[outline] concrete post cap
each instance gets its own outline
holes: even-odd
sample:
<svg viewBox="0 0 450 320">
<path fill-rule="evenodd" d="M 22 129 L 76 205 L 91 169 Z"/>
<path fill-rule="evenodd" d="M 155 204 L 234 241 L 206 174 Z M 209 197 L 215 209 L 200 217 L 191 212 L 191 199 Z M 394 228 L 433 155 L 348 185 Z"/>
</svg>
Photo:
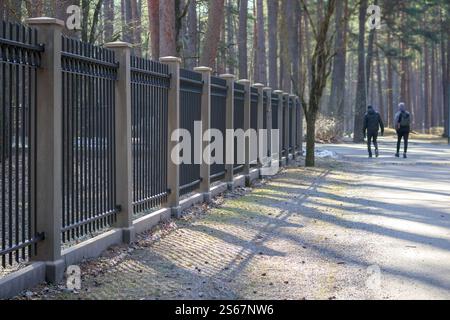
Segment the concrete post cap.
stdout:
<svg viewBox="0 0 450 320">
<path fill-rule="evenodd" d="M 264 84 L 260 83 L 256 83 L 252 85 L 254 86 L 252 87 L 259 88 L 264 88 Z"/>
<path fill-rule="evenodd" d="M 264 87 L 263 90 L 266 91 L 272 91 L 272 88 L 270 87 Z"/>
<path fill-rule="evenodd" d="M 282 95 L 288 97 L 290 96 L 290 94 L 285 92 L 283 92 Z"/>
<path fill-rule="evenodd" d="M 35 18 L 30 18 L 26 19 L 27 24 L 32 25 L 55 25 L 59 26 L 64 27 L 65 25 L 63 21 L 55 18 L 47 17 L 39 17 Z"/>
<path fill-rule="evenodd" d="M 295 99 L 297 96 L 293 94 L 290 94 L 289 97 Z"/>
<path fill-rule="evenodd" d="M 275 94 L 283 94 L 283 91 L 279 90 L 276 90 L 272 92 Z"/>
<path fill-rule="evenodd" d="M 235 75 L 231 74 L 221 74 L 219 77 L 224 79 L 231 80 L 235 79 Z"/>
<path fill-rule="evenodd" d="M 199 72 L 212 72 L 212 68 L 204 66 L 198 66 L 200 67 L 196 67 L 195 66 L 194 71 Z"/>
<path fill-rule="evenodd" d="M 158 60 L 162 63 L 181 63 L 181 58 L 173 56 L 165 56 L 167 57 L 162 57 Z"/>
<path fill-rule="evenodd" d="M 247 79 L 241 79 L 237 81 L 237 83 L 245 85 L 250 85 L 251 81 Z"/>
<path fill-rule="evenodd" d="M 126 42 L 118 41 L 114 41 L 116 42 L 111 42 L 104 44 L 104 47 L 109 48 L 130 48 L 133 46 L 130 43 Z"/>
</svg>

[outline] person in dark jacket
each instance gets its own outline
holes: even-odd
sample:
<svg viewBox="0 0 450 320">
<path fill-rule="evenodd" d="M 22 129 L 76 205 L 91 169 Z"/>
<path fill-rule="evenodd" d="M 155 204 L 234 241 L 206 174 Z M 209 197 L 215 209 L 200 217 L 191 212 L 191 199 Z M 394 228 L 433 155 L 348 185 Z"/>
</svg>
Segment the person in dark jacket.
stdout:
<svg viewBox="0 0 450 320">
<path fill-rule="evenodd" d="M 375 154 L 377 158 L 379 155 L 378 143 L 377 140 L 380 129 L 381 129 L 381 135 L 384 135 L 384 124 L 380 115 L 372 106 L 368 106 L 368 110 L 364 118 L 364 123 L 363 130 L 365 137 L 367 132 L 367 142 L 369 157 L 373 158 L 371 146 L 372 141 L 375 147 Z"/>
<path fill-rule="evenodd" d="M 402 138 L 404 141 L 404 152 L 403 156 L 405 159 L 407 158 L 408 144 L 409 137 L 411 129 L 412 117 L 410 113 L 406 110 L 405 103 L 399 103 L 399 110 L 396 114 L 394 118 L 394 126 L 397 132 L 397 138 L 398 136 L 397 145 L 397 151 L 395 155 L 396 157 L 400 157 L 400 149 Z"/>
</svg>

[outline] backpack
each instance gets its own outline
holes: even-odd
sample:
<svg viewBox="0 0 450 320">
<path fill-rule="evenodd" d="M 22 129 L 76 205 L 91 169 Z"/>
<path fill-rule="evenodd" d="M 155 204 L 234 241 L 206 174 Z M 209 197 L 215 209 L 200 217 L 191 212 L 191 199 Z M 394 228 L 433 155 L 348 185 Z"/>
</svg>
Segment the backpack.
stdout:
<svg viewBox="0 0 450 320">
<path fill-rule="evenodd" d="M 410 114 L 406 112 L 402 112 L 400 116 L 399 123 L 401 127 L 410 127 L 411 118 L 410 120 Z"/>
</svg>

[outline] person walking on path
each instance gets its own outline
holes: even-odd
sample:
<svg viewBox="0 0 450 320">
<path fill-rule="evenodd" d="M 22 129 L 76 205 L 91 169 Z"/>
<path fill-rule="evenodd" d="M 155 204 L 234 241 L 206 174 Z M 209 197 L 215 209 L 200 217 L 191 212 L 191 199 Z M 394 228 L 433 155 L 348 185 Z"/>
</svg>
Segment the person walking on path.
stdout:
<svg viewBox="0 0 450 320">
<path fill-rule="evenodd" d="M 404 152 L 403 156 L 406 160 L 407 156 L 409 136 L 411 128 L 412 118 L 411 114 L 406 110 L 405 103 L 401 102 L 399 105 L 399 109 L 395 116 L 394 121 L 394 127 L 396 128 L 398 140 L 397 141 L 397 151 L 395 156 L 400 158 L 400 149 L 402 138 L 404 141 Z"/>
<path fill-rule="evenodd" d="M 381 128 L 381 135 L 384 136 L 384 124 L 380 115 L 372 106 L 368 106 L 368 110 L 364 118 L 363 132 L 365 137 L 367 132 L 367 144 L 368 148 L 369 158 L 373 158 L 371 145 L 373 141 L 375 149 L 375 154 L 377 158 L 379 155 L 378 140 L 377 142 L 379 132 Z"/>
</svg>

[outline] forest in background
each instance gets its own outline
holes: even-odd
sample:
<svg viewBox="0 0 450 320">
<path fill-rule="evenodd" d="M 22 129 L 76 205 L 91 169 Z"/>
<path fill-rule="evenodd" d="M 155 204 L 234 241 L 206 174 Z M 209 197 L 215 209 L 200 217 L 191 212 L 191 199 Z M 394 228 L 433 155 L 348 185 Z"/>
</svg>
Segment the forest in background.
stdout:
<svg viewBox="0 0 450 320">
<path fill-rule="evenodd" d="M 66 21 L 70 15 L 66 11 L 71 4 L 81 7 L 81 30 L 64 30 L 68 35 L 96 44 L 122 40 L 132 44 L 135 55 L 154 59 L 170 55 L 181 57 L 185 68 L 203 65 L 212 67 L 216 74 L 228 73 L 257 82 L 310 99 L 314 78 L 312 65 L 319 32 L 331 10 L 330 26 L 325 30 L 326 40 L 333 49 L 329 52 L 323 93 L 320 98 L 320 117 L 332 120 L 335 137 L 353 133 L 355 141 L 362 141 L 362 120 L 368 103 L 374 105 L 388 125 L 392 126 L 393 116 L 400 101 L 404 101 L 414 115 L 413 130 L 429 133 L 440 127 L 447 126 L 444 134 L 448 134 L 448 115 L 450 76 L 450 0 L 337 0 L 137 0 L 0 0 L 0 13 L 3 19 L 25 22 L 28 17 L 51 16 Z M 366 25 L 370 16 L 366 11 L 371 4 L 381 6 L 381 28 L 372 30 Z"/>
</svg>

